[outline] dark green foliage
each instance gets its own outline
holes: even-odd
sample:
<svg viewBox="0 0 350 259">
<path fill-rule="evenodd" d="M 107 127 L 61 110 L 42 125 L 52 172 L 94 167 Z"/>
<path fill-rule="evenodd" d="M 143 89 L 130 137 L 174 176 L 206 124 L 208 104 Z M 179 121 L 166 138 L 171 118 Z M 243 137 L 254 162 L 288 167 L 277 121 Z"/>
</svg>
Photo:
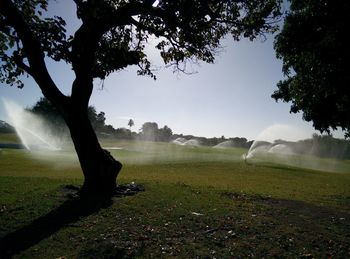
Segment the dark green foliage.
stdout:
<svg viewBox="0 0 350 259">
<path fill-rule="evenodd" d="M 106 125 L 105 124 L 105 120 L 106 120 L 104 112 L 97 113 L 95 107 L 91 106 L 89 106 L 88 109 L 88 115 L 92 125 L 96 132 L 97 131 L 103 131 Z"/>
<path fill-rule="evenodd" d="M 169 142 L 173 135 L 172 130 L 167 126 L 166 125 L 162 128 L 158 128 L 158 124 L 154 122 L 147 122 L 142 125 L 142 126 L 140 134 L 139 134 L 141 139 L 149 141 L 156 141 Z"/>
<path fill-rule="evenodd" d="M 15 129 L 10 125 L 4 121 L 0 120 L 0 133 L 14 133 L 15 131 Z"/>
<path fill-rule="evenodd" d="M 158 128 L 158 124 L 154 122 L 147 122 L 142 125 L 141 132 L 142 138 L 145 140 L 152 141 L 156 141 L 157 139 L 157 134 L 159 129 Z"/>
<path fill-rule="evenodd" d="M 65 59 L 68 51 L 68 43 L 66 39 L 65 21 L 60 17 L 44 17 L 43 13 L 47 11 L 48 1 L 44 0 L 28 0 L 24 1 L 18 0 L 13 1 L 15 6 L 20 12 L 32 33 L 35 40 L 40 41 L 40 51 L 49 57 L 57 61 Z M 21 38 L 21 32 L 16 31 L 9 23 L 8 19 L 4 16 L 0 14 L 0 58 L 1 62 L 0 69 L 0 82 L 11 85 L 15 85 L 21 88 L 24 86 L 20 77 L 29 72 L 28 68 L 28 51 L 32 51 L 26 47 L 25 47 Z"/>
<path fill-rule="evenodd" d="M 294 149 L 299 153 L 303 154 L 308 153 L 320 157 L 326 157 L 340 159 L 350 159 L 350 140 L 336 139 L 331 136 L 327 135 L 323 136 L 315 134 L 309 139 L 297 142 Z"/>
<path fill-rule="evenodd" d="M 234 144 L 235 147 L 249 148 L 251 146 L 252 142 L 253 141 L 248 141 L 247 139 L 243 137 L 239 138 L 240 137 L 234 137 L 236 138 L 232 138 L 232 140 Z"/>
<path fill-rule="evenodd" d="M 27 110 L 38 116 L 42 118 L 49 129 L 56 135 L 63 135 L 68 134 L 68 129 L 60 112 L 47 98 L 41 97 L 31 108 L 27 109 Z"/>
<path fill-rule="evenodd" d="M 188 140 L 193 139 L 197 139 L 201 145 L 206 146 L 215 146 L 223 142 L 230 141 L 232 142 L 231 148 L 232 147 L 248 148 L 249 149 L 253 142 L 254 141 L 248 141 L 246 138 L 242 137 L 226 138 L 223 136 L 220 138 L 215 137 L 211 138 L 193 136 L 193 135 L 174 134 L 172 137 L 173 141 L 174 140 L 178 138 L 184 138 Z"/>
<path fill-rule="evenodd" d="M 23 18 L 31 33 L 30 37 L 18 29 L 22 25 L 17 25 L 4 13 L 0 13 L 0 57 L 2 61 L 0 79 L 8 84 L 23 86 L 19 77 L 26 72 L 32 75 L 30 57 L 36 51 L 57 61 L 62 60 L 72 64 L 75 71 L 87 60 L 91 77 L 104 78 L 113 71 L 122 69 L 129 65 L 140 65 L 139 74 L 153 76 L 150 64 L 144 52 L 145 44 L 152 34 L 161 40 L 156 47 L 160 52 L 165 64 L 171 64 L 183 71 L 186 67 L 180 65 L 187 60 L 213 62 L 215 51 L 220 45 L 220 39 L 230 33 L 237 41 L 242 36 L 253 39 L 264 32 L 277 29 L 271 22 L 279 15 L 279 0 L 259 1 L 216 1 L 212 0 L 208 1 L 171 1 L 165 0 L 159 1 L 157 6 L 152 5 L 156 1 L 124 1 L 120 0 L 106 1 L 76 1 L 78 18 L 82 20 L 83 24 L 73 36 L 65 34 L 65 21 L 60 17 L 46 18 L 43 14 L 48 8 L 48 0 L 29 0 L 23 1 L 13 0 L 13 5 Z M 37 49 L 29 49 L 27 45 L 32 39 L 38 44 Z M 89 55 L 85 51 L 92 51 Z"/>
<path fill-rule="evenodd" d="M 260 142 L 260 144 L 269 146 L 274 145 L 282 144 L 290 147 L 293 152 L 297 154 L 306 155 L 310 155 L 325 158 L 344 159 L 350 159 L 350 141 L 345 139 L 341 139 L 335 138 L 331 135 L 323 135 L 313 134 L 311 138 L 300 140 L 296 142 L 287 141 L 283 140 L 275 140 L 273 144 L 268 142 Z"/>
<path fill-rule="evenodd" d="M 131 132 L 129 129 L 123 128 L 119 128 L 115 129 L 114 133 L 114 137 L 118 139 L 133 139 L 134 135 L 136 134 L 135 132 Z"/>
<path fill-rule="evenodd" d="M 170 140 L 172 136 L 172 130 L 167 126 L 166 125 L 162 128 L 158 128 L 158 124 L 154 122 L 147 122 L 142 125 L 142 126 L 140 134 L 141 139 L 149 141 L 162 141 L 166 142 L 170 141 Z"/>
<path fill-rule="evenodd" d="M 172 131 L 167 125 L 162 128 L 158 128 L 158 124 L 154 122 L 147 122 L 143 124 L 140 134 L 137 134 L 128 129 L 124 128 L 119 128 L 115 129 L 112 125 L 107 125 L 105 122 L 106 119 L 104 111 L 97 113 L 95 106 L 88 106 L 88 116 L 94 129 L 99 137 L 114 137 L 118 139 L 128 139 L 139 138 L 144 140 L 155 141 L 162 141 L 166 142 L 170 141 L 172 135 Z M 46 124 L 48 128 L 52 130 L 55 135 L 63 135 L 68 134 L 68 129 L 65 123 L 63 118 L 57 108 L 46 98 L 42 97 L 30 108 L 26 109 L 42 118 Z M 130 127 L 130 120 L 128 124 Z"/>
<path fill-rule="evenodd" d="M 47 126 L 53 130 L 55 134 L 68 134 L 68 129 L 61 114 L 57 108 L 46 98 L 42 97 L 30 108 L 27 110 L 39 116 L 44 119 L 45 123 L 47 123 Z M 111 126 L 105 124 L 105 120 L 106 120 L 104 112 L 97 112 L 94 106 L 88 106 L 88 116 L 94 129 L 98 132 L 112 133 L 110 132 L 115 130 Z"/>
<path fill-rule="evenodd" d="M 277 57 L 283 59 L 283 72 L 287 78 L 278 83 L 278 88 L 271 97 L 287 102 L 291 102 L 291 112 L 296 113 L 302 111 L 304 120 L 313 122 L 314 127 L 322 132 L 339 127 L 347 131 L 347 136 L 350 137 L 350 75 L 347 68 L 350 57 L 350 52 L 346 38 L 348 31 L 348 15 L 350 11 L 350 2 L 339 0 L 310 0 L 306 1 L 292 0 L 290 10 L 287 14 L 283 28 L 280 34 L 276 37 L 275 46 Z"/>
<path fill-rule="evenodd" d="M 131 130 L 131 127 L 135 126 L 134 125 L 134 121 L 131 119 L 129 119 L 128 124 L 128 125 L 130 128 Z"/>
<path fill-rule="evenodd" d="M 169 127 L 165 125 L 164 127 L 159 129 L 158 132 L 158 140 L 160 141 L 169 142 L 172 136 L 172 131 Z"/>
</svg>

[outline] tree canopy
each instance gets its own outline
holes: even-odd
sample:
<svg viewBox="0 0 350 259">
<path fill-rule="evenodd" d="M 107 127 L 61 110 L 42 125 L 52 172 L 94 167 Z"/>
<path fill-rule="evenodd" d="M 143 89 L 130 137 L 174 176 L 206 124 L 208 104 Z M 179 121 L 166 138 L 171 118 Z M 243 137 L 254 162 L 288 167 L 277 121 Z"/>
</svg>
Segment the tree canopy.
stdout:
<svg viewBox="0 0 350 259">
<path fill-rule="evenodd" d="M 139 66 L 138 74 L 155 77 L 145 51 L 146 43 L 151 39 L 156 39 L 156 48 L 165 64 L 186 72 L 186 63 L 201 61 L 212 63 L 220 44 L 220 40 L 227 35 L 231 35 L 236 41 L 243 37 L 253 39 L 265 32 L 270 32 L 276 30 L 275 18 L 279 16 L 280 0 L 165 0 L 75 0 L 77 17 L 81 20 L 81 25 L 73 35 L 69 35 L 65 29 L 66 22 L 60 17 L 48 17 L 47 11 L 49 0 L 0 0 L 0 82 L 23 87 L 21 76 L 28 74 L 34 79 L 44 95 L 60 112 L 69 129 L 85 177 L 81 193 L 90 194 L 103 193 L 112 194 L 116 186 L 116 177 L 123 166 L 100 146 L 88 116 L 88 106 L 96 78 L 104 79 L 111 73 L 132 65 Z M 47 68 L 46 63 L 48 59 L 66 62 L 72 69 L 75 75 L 70 95 L 65 95 L 54 81 Z"/>
<path fill-rule="evenodd" d="M 65 135 L 68 133 L 68 129 L 66 125 L 62 116 L 59 111 L 47 98 L 43 97 L 42 96 L 35 104 L 29 108 L 27 108 L 28 111 L 38 116 L 44 120 L 47 127 L 47 128 L 51 130 L 53 134 L 55 134 L 59 136 L 61 135 Z"/>
<path fill-rule="evenodd" d="M 133 119 L 129 119 L 128 124 L 128 125 L 130 128 L 131 130 L 131 126 L 132 128 L 134 126 L 134 122 Z"/>
<path fill-rule="evenodd" d="M 346 39 L 348 32 L 348 15 L 350 11 L 350 2 L 339 0 L 291 0 L 290 10 L 286 16 L 282 31 L 276 36 L 275 47 L 277 57 L 283 59 L 283 71 L 286 79 L 279 82 L 276 90 L 272 96 L 276 99 L 291 103 L 291 112 L 296 113 L 302 111 L 305 121 L 312 121 L 314 126 L 317 130 L 328 132 L 339 127 L 346 131 L 346 136 L 350 138 L 350 75 L 347 68 L 350 57 L 350 50 Z"/>
<path fill-rule="evenodd" d="M 144 51 L 146 42 L 153 35 L 160 39 L 156 46 L 165 63 L 173 65 L 178 69 L 185 70 L 185 60 L 213 62 L 215 53 L 220 44 L 220 39 L 230 33 L 237 41 L 242 36 L 252 39 L 263 32 L 275 29 L 274 25 L 270 23 L 279 13 L 279 1 L 246 1 L 218 1 L 188 0 L 176 1 L 164 0 L 160 1 L 138 0 L 131 1 L 119 0 L 99 1 L 91 0 L 87 1 L 75 0 L 78 18 L 82 20 L 82 25 L 73 36 L 67 35 L 65 28 L 66 22 L 60 17 L 53 17 L 47 18 L 43 15 L 48 7 L 48 0 L 5 0 L 1 2 L 0 31 L 0 57 L 3 61 L 0 67 L 0 80 L 8 84 L 24 87 L 19 76 L 27 72 L 35 78 L 40 76 L 34 67 L 39 66 L 37 70 L 44 69 L 42 57 L 46 56 L 56 61 L 62 60 L 72 65 L 73 69 L 77 75 L 85 71 L 85 77 L 99 78 L 103 79 L 114 71 L 122 69 L 129 65 L 136 65 L 140 67 L 138 74 L 154 76 L 151 70 L 151 66 Z"/>
<path fill-rule="evenodd" d="M 27 110 L 40 117 L 43 118 L 48 127 L 52 129 L 54 133 L 59 135 L 67 133 L 68 129 L 61 114 L 57 108 L 46 98 L 42 97 L 31 107 L 27 109 Z M 93 127 L 95 131 L 99 132 L 100 131 L 105 132 L 107 127 L 110 126 L 105 124 L 105 113 L 102 111 L 97 114 L 96 107 L 89 105 L 88 110 L 88 116 Z"/>
<path fill-rule="evenodd" d="M 162 141 L 166 142 L 170 141 L 171 138 L 173 134 L 171 129 L 167 126 L 166 125 L 162 128 L 159 128 L 157 123 L 155 122 L 147 122 L 142 125 L 142 126 L 140 130 L 141 139 L 149 141 Z"/>
</svg>

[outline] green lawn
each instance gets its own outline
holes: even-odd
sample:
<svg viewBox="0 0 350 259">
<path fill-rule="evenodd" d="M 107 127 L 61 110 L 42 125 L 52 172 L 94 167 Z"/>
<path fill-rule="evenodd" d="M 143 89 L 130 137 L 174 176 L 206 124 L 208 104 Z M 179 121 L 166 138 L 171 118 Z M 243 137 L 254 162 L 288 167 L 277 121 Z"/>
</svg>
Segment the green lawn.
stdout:
<svg viewBox="0 0 350 259">
<path fill-rule="evenodd" d="M 0 143 L 20 143 L 20 141 L 17 135 L 16 134 L 8 133 L 9 134 L 0 133 Z"/>
<path fill-rule="evenodd" d="M 161 143 L 134 142 L 102 140 L 103 146 L 109 147 L 112 154 L 123 162 L 124 166 L 118 178 L 119 183 L 135 182 L 144 185 L 146 191 L 127 197 L 115 197 L 110 201 L 92 199 L 88 201 L 73 199 L 71 189 L 64 187 L 70 184 L 79 185 L 82 181 L 82 174 L 74 152 L 70 150 L 53 153 L 6 149 L 0 150 L 0 236 L 2 243 L 10 244 L 15 253 L 14 258 L 231 258 L 264 257 L 321 258 L 328 257 L 345 258 L 350 256 L 350 161 L 337 161 L 313 158 L 315 163 L 335 163 L 340 170 L 331 172 L 303 169 L 293 166 L 282 165 L 277 161 L 260 161 L 247 165 L 240 157 L 247 151 L 242 149 L 216 149 L 205 147 L 190 147 Z M 4 143 L 4 137 L 0 135 L 0 143 Z"/>
</svg>

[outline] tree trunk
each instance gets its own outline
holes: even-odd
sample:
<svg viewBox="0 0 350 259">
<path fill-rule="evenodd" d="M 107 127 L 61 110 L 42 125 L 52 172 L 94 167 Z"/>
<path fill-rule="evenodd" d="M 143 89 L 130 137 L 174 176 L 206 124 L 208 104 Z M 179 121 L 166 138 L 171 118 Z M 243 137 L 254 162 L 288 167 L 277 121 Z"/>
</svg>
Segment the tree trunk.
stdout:
<svg viewBox="0 0 350 259">
<path fill-rule="evenodd" d="M 75 108 L 74 111 L 70 110 L 66 118 L 66 122 L 70 131 L 71 135 L 79 160 L 84 176 L 84 182 L 80 192 L 81 195 L 112 195 L 116 189 L 116 179 L 122 167 L 122 164 L 114 159 L 110 153 L 102 148 L 99 143 L 94 129 L 93 129 L 86 110 L 78 112 Z"/>
</svg>

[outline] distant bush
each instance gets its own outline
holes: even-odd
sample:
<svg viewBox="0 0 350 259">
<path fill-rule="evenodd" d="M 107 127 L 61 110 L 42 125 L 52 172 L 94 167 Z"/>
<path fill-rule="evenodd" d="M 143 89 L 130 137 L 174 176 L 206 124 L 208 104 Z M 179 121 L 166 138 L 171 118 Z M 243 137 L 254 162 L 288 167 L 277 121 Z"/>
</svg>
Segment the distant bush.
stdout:
<svg viewBox="0 0 350 259">
<path fill-rule="evenodd" d="M 314 134 L 311 139 L 302 140 L 294 144 L 293 150 L 297 153 L 302 153 L 300 154 L 306 153 L 314 155 L 320 157 L 325 157 L 341 159 L 350 159 L 350 141 L 343 139 L 337 139 L 330 135 L 320 135 Z"/>
<path fill-rule="evenodd" d="M 14 127 L 11 126 L 11 125 L 4 121 L 0 120 L 0 133 L 15 133 L 15 131 Z"/>
</svg>

